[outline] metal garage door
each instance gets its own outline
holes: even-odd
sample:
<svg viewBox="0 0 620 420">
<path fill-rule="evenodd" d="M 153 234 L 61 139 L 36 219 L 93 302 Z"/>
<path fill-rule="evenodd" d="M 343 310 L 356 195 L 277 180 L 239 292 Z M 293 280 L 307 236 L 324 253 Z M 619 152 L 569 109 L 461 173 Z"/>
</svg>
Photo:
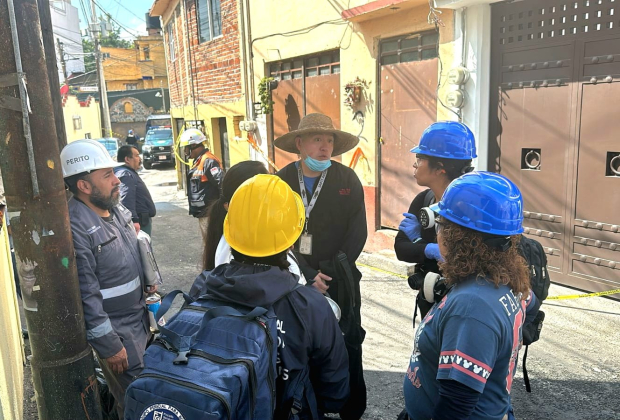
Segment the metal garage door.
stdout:
<svg viewBox="0 0 620 420">
<path fill-rule="evenodd" d="M 601 291 L 620 287 L 620 177 L 620 116 L 616 106 L 620 101 L 620 8 L 614 0 L 546 1 L 528 0 L 520 2 L 494 4 L 492 10 L 492 89 L 490 158 L 489 166 L 508 176 L 518 184 L 524 194 L 526 234 L 540 241 L 547 253 L 554 280 L 586 290 Z"/>
</svg>

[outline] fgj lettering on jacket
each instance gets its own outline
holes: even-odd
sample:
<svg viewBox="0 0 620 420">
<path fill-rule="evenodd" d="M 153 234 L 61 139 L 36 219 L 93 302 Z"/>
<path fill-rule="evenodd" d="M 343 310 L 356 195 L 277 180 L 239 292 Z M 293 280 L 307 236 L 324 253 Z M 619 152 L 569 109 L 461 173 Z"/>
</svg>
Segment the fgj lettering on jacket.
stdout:
<svg viewBox="0 0 620 420">
<path fill-rule="evenodd" d="M 95 226 L 93 226 L 87 230 L 87 233 L 90 235 L 94 234 L 96 232 L 101 229 L 101 226 L 99 225 Z"/>
<path fill-rule="evenodd" d="M 74 158 L 68 159 L 67 159 L 66 163 L 67 165 L 71 165 L 77 163 L 90 160 L 90 157 L 87 155 L 82 155 L 84 156 L 79 156 Z"/>
<path fill-rule="evenodd" d="M 516 301 L 516 298 L 512 292 L 510 292 L 502 296 L 499 300 L 501 304 L 502 304 L 508 316 L 510 316 L 516 312 L 519 308 L 519 306 Z"/>
<path fill-rule="evenodd" d="M 286 332 L 283 327 L 283 321 L 279 320 L 277 320 L 277 330 L 280 334 L 278 334 L 278 348 L 284 348 L 285 346 L 284 340 L 282 339 L 284 338 L 279 335 L 282 334 L 286 334 Z"/>
<path fill-rule="evenodd" d="M 283 325 L 283 321 L 277 319 L 278 342 L 277 361 L 276 359 L 277 373 L 278 377 L 280 377 L 285 381 L 289 379 L 289 370 L 283 367 L 283 364 L 281 360 L 281 349 L 285 347 L 284 339 L 280 336 L 286 334 Z"/>
</svg>

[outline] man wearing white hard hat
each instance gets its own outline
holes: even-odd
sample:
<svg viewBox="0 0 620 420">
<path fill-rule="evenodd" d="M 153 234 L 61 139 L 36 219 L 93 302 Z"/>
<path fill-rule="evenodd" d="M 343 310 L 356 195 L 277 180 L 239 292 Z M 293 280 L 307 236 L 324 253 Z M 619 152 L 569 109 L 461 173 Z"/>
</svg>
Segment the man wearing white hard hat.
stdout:
<svg viewBox="0 0 620 420">
<path fill-rule="evenodd" d="M 144 276 L 131 212 L 119 204 L 120 195 L 119 190 L 120 182 L 112 169 L 122 164 L 113 161 L 104 147 L 95 140 L 78 140 L 65 146 L 60 155 L 65 183 L 73 194 L 68 205 L 88 341 L 98 356 L 102 369 L 115 400 L 119 418 L 123 419 L 125 390 L 134 377 L 140 373 L 143 367 L 143 356 L 150 334 L 148 313 L 146 308 Z"/>
<path fill-rule="evenodd" d="M 199 129 L 187 129 L 181 135 L 179 145 L 184 148 L 184 152 L 186 156 L 193 160 L 193 164 L 187 175 L 187 193 L 189 208 L 189 214 L 198 219 L 204 240 L 206 234 L 208 221 L 207 212 L 210 205 L 220 197 L 221 191 L 221 186 L 224 174 L 222 168 L 221 161 L 213 154 L 209 150 L 205 145 L 207 138 Z"/>
</svg>

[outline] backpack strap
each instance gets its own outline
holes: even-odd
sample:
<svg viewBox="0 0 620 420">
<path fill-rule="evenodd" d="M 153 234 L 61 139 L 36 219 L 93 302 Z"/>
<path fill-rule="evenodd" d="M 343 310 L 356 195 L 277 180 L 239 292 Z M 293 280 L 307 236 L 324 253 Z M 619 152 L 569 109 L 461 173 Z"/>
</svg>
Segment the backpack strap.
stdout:
<svg viewBox="0 0 620 420">
<path fill-rule="evenodd" d="M 434 192 L 430 189 L 429 189 L 426 194 L 424 198 L 423 204 L 423 208 L 425 207 L 429 207 L 434 202 L 435 198 Z"/>
<path fill-rule="evenodd" d="M 155 316 L 156 321 L 159 322 L 160 320 L 170 308 L 170 307 L 176 296 L 182 293 L 186 304 L 192 303 L 194 300 L 188 295 L 181 291 L 182 290 L 177 289 L 167 294 L 162 300 L 159 308 Z"/>
<path fill-rule="evenodd" d="M 177 333 L 165 327 L 159 327 L 160 331 L 166 341 L 174 347 L 179 352 L 176 358 L 173 362 L 175 365 L 188 363 L 187 355 L 195 342 L 197 336 L 207 325 L 211 320 L 220 317 L 234 317 L 239 319 L 252 320 L 261 316 L 267 313 L 267 309 L 256 307 L 246 315 L 231 307 L 225 306 L 221 306 L 211 309 L 205 313 L 199 328 L 194 334 L 186 336 Z"/>
<path fill-rule="evenodd" d="M 527 370 L 526 363 L 528 353 L 529 345 L 526 345 L 523 357 L 523 361 L 522 365 L 523 369 L 523 377 L 526 388 L 526 392 L 531 393 L 531 387 Z"/>
</svg>

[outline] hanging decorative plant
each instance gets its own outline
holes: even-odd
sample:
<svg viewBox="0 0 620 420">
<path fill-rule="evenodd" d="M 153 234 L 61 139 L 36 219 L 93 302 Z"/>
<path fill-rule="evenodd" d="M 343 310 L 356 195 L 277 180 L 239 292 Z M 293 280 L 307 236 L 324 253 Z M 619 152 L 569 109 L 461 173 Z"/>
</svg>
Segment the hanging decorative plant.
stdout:
<svg viewBox="0 0 620 420">
<path fill-rule="evenodd" d="M 260 98 L 261 109 L 263 114 L 272 114 L 273 110 L 274 100 L 272 102 L 271 91 L 277 87 L 277 81 L 272 77 L 263 77 L 258 86 L 258 90 Z"/>
<path fill-rule="evenodd" d="M 345 95 L 344 104 L 351 108 L 353 108 L 356 103 L 359 103 L 362 97 L 364 89 L 368 89 L 370 82 L 368 82 L 364 79 L 361 79 L 357 76 L 353 81 L 346 84 L 344 89 L 345 91 Z"/>
</svg>

